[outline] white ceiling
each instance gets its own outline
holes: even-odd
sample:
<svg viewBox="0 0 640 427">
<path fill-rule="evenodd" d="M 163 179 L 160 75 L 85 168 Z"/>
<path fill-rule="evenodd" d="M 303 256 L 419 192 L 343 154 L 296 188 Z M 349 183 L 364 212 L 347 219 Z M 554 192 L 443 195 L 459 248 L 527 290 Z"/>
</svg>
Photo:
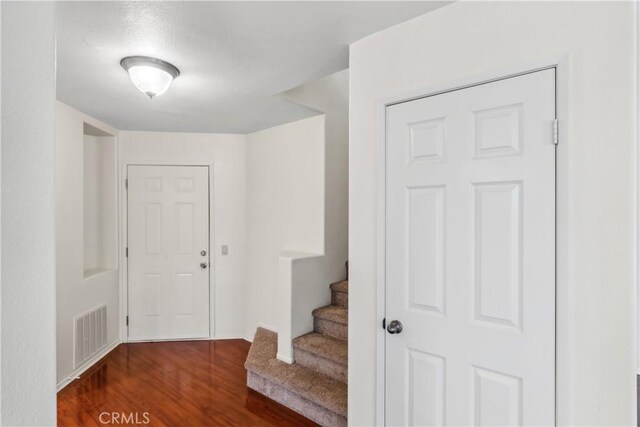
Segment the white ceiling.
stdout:
<svg viewBox="0 0 640 427">
<path fill-rule="evenodd" d="M 59 100 L 122 130 L 141 130 L 228 133 L 246 133 L 313 115 L 312 111 L 276 96 L 282 92 L 348 67 L 348 44 L 368 35 L 442 6 L 448 2 L 303 2 L 169 2 L 74 1 L 57 3 L 57 96 Z M 149 55 L 171 62 L 182 71 L 167 93 L 151 100 L 135 88 L 119 64 L 121 58 L 129 55 Z"/>
</svg>

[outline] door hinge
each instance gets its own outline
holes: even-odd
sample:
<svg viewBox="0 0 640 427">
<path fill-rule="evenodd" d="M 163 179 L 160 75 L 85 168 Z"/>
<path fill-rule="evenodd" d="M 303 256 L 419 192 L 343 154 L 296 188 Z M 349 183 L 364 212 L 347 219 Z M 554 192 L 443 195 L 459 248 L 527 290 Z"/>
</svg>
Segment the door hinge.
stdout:
<svg viewBox="0 0 640 427">
<path fill-rule="evenodd" d="M 126 247 L 125 250 L 125 257 L 128 258 L 128 247 Z"/>
<path fill-rule="evenodd" d="M 554 119 L 553 124 L 553 141 L 554 145 L 558 145 L 559 139 L 558 119 Z"/>
<path fill-rule="evenodd" d="M 383 318 L 382 323 L 382 329 L 385 330 L 386 328 L 386 318 Z"/>
<path fill-rule="evenodd" d="M 129 317 L 127 314 L 126 319 L 126 326 L 129 326 Z"/>
<path fill-rule="evenodd" d="M 129 190 L 128 189 L 128 179 L 125 179 L 125 189 Z"/>
</svg>

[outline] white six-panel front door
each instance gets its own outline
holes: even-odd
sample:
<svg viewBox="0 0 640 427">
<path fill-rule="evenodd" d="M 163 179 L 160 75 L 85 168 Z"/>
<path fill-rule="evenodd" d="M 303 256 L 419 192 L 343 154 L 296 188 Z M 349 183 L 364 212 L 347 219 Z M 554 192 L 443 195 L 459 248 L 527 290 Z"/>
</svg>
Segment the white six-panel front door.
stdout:
<svg viewBox="0 0 640 427">
<path fill-rule="evenodd" d="M 128 286 L 129 340 L 171 340 L 209 337 L 209 190 L 208 167 L 194 166 L 128 166 Z"/>
<path fill-rule="evenodd" d="M 555 421 L 555 149 L 552 132 L 555 115 L 555 69 L 550 69 L 394 105 L 387 108 L 386 161 L 386 324 L 395 319 L 404 325 L 401 333 L 385 335 L 385 420 L 387 425 L 553 425 Z"/>
</svg>

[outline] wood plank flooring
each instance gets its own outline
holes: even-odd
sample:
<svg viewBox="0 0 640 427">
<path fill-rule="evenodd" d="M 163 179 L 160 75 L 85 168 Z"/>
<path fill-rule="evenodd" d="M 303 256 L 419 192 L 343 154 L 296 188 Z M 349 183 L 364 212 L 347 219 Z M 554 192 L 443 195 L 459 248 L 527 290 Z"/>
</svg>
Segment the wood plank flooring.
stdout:
<svg viewBox="0 0 640 427">
<path fill-rule="evenodd" d="M 58 393 L 58 426 L 140 425 L 161 426 L 312 426 L 317 425 L 302 416 L 246 387 L 246 372 L 243 365 L 251 343 L 242 340 L 220 340 L 216 341 L 198 341 L 121 344 L 83 375 Z"/>
</svg>

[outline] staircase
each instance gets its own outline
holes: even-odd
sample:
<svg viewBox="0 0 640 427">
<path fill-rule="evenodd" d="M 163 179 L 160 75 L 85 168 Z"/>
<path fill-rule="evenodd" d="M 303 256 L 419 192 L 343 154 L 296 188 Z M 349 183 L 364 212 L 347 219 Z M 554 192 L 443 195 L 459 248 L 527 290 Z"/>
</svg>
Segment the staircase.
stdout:
<svg viewBox="0 0 640 427">
<path fill-rule="evenodd" d="M 314 331 L 293 340 L 293 352 L 295 363 L 288 364 L 277 359 L 277 334 L 262 328 L 258 328 L 245 363 L 247 371 L 247 386 L 288 407 L 323 426 L 347 426 L 347 394 L 348 280 L 330 284 L 331 296 L 331 305 L 315 309 L 312 313 L 314 320 Z"/>
</svg>

